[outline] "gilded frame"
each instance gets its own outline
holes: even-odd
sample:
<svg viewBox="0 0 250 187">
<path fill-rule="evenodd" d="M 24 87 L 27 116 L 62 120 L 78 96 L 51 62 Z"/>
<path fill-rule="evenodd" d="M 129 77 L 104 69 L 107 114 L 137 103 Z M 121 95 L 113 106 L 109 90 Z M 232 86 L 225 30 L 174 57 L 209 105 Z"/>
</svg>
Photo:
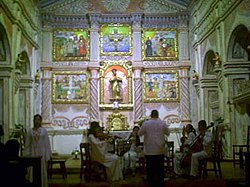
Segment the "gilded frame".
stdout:
<svg viewBox="0 0 250 187">
<path fill-rule="evenodd" d="M 143 71 L 144 91 L 144 102 L 160 102 L 175 101 L 179 101 L 179 72 L 175 70 L 159 70 L 161 71 L 153 70 L 148 70 L 144 72 Z"/>
<path fill-rule="evenodd" d="M 142 52 L 143 60 L 170 60 L 170 61 L 174 60 L 178 60 L 178 34 L 177 29 L 171 28 L 169 29 L 144 29 L 142 33 Z"/>
<path fill-rule="evenodd" d="M 90 39 L 89 32 L 88 30 L 78 29 L 58 29 L 53 31 L 53 61 L 78 61 L 89 60 L 89 53 L 90 47 L 89 49 Z"/>
<path fill-rule="evenodd" d="M 88 83 L 88 75 L 86 72 L 82 71 L 59 71 L 57 72 L 53 72 L 52 75 L 52 103 L 68 104 L 69 103 L 88 103 L 89 94 L 88 96 L 89 91 L 88 88 L 89 88 Z"/>
<path fill-rule="evenodd" d="M 112 56 L 132 55 L 132 43 L 131 30 L 131 26 L 127 24 L 103 24 L 100 29 L 101 32 L 100 37 L 100 51 L 101 55 Z"/>
<path fill-rule="evenodd" d="M 103 62 L 101 67 L 100 70 L 100 109 L 106 110 L 107 109 L 112 109 L 113 107 L 113 102 L 110 98 L 110 85 L 109 81 L 112 76 L 112 69 L 116 69 L 117 71 L 117 76 L 121 78 L 123 86 L 122 87 L 123 91 L 122 92 L 122 100 L 119 100 L 119 109 L 122 110 L 129 110 L 133 108 L 132 85 L 132 67 L 128 62 L 124 61 L 106 61 L 104 62 Z"/>
</svg>

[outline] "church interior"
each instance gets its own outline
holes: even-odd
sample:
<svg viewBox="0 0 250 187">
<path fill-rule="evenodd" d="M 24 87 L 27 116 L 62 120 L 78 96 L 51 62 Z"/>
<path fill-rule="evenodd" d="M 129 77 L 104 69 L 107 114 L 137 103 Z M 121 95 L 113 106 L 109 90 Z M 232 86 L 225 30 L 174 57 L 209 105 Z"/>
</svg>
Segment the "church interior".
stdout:
<svg viewBox="0 0 250 187">
<path fill-rule="evenodd" d="M 134 127 L 149 117 L 152 110 L 159 110 L 159 116 L 169 126 L 170 132 L 168 140 L 174 142 L 174 148 L 177 152 L 180 148 L 183 125 L 192 124 L 197 130 L 200 119 L 222 129 L 222 154 L 223 160 L 232 161 L 235 155 L 234 145 L 249 145 L 250 101 L 250 0 L 88 0 L 0 0 L 0 124 L 2 128 L 1 144 L 12 138 L 18 139 L 23 147 L 22 130 L 33 128 L 33 116 L 39 113 L 42 117 L 42 126 L 46 128 L 50 141 L 52 151 L 54 155 L 71 155 L 79 150 L 80 143 L 85 141 L 88 128 L 91 121 L 98 121 L 105 131 L 111 134 L 126 137 Z"/>
</svg>

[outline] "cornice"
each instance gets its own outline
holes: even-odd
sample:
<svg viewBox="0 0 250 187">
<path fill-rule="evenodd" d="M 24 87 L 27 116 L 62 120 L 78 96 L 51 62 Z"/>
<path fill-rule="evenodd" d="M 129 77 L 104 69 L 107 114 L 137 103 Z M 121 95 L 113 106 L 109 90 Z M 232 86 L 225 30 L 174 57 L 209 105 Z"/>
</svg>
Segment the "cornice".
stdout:
<svg viewBox="0 0 250 187">
<path fill-rule="evenodd" d="M 35 38 L 34 34 L 38 32 L 39 30 L 37 26 L 35 25 L 30 17 L 27 13 L 23 6 L 19 1 L 15 1 L 21 9 L 22 11 L 19 12 L 23 12 L 23 17 L 25 20 L 20 19 L 16 19 L 15 15 L 12 13 L 14 12 L 10 10 L 12 9 L 9 9 L 8 5 L 5 4 L 4 1 L 0 1 L 0 7 L 1 5 L 6 15 L 10 20 L 13 24 L 15 24 L 21 29 L 24 36 L 37 50 L 39 47 L 38 42 L 33 38 Z M 27 28 L 26 29 L 27 25 L 22 21 L 27 21 L 32 29 L 33 32 L 32 33 L 28 33 Z M 20 17 L 22 17 L 21 15 Z"/>
<path fill-rule="evenodd" d="M 219 1 L 215 0 L 212 4 L 206 13 L 202 17 L 195 25 L 194 27 L 190 29 L 192 33 L 195 33 L 198 37 L 192 45 L 194 47 L 199 43 L 201 43 L 218 27 L 220 23 L 224 20 L 230 15 L 232 11 L 234 11 L 237 6 L 243 1 L 241 0 L 236 0 L 238 1 L 230 0 L 223 0 Z M 196 15 L 197 18 L 201 15 Z M 201 6 L 198 8 L 202 8 Z"/>
</svg>

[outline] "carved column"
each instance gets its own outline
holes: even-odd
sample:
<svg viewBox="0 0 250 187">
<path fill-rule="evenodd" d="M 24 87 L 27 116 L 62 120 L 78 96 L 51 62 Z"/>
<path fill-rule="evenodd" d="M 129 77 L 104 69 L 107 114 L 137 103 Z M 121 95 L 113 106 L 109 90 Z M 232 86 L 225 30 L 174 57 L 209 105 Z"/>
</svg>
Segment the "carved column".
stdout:
<svg viewBox="0 0 250 187">
<path fill-rule="evenodd" d="M 96 68 L 89 68 L 91 73 L 90 82 L 90 119 L 93 120 L 99 120 L 99 110 L 98 103 L 99 99 L 98 94 L 98 69 Z"/>
<path fill-rule="evenodd" d="M 99 44 L 99 36 L 100 38 L 98 31 L 99 33 L 99 24 L 100 14 L 98 13 L 91 13 L 90 15 L 89 13 L 90 27 L 91 25 L 90 34 L 90 63 L 92 67 L 99 67 L 99 57 L 100 51 Z"/>
<path fill-rule="evenodd" d="M 143 96 L 143 87 L 142 80 L 141 76 L 142 68 L 137 68 L 135 69 L 134 70 L 134 102 L 134 121 L 138 121 L 143 115 L 143 99 L 142 94 Z"/>
<path fill-rule="evenodd" d="M 52 87 L 51 69 L 49 68 L 43 68 L 42 88 L 42 111 L 43 123 L 48 124 L 50 124 L 52 119 L 52 93 Z"/>
<path fill-rule="evenodd" d="M 180 70 L 180 99 L 181 97 L 180 104 L 181 118 L 182 122 L 190 122 L 190 103 L 189 84 L 188 67 L 184 68 Z"/>
<path fill-rule="evenodd" d="M 141 54 L 141 28 L 142 14 L 134 13 L 131 14 L 132 20 L 132 24 L 133 36 L 132 34 L 133 40 L 133 57 L 134 65 L 141 64 L 142 57 Z"/>
<path fill-rule="evenodd" d="M 188 34 L 188 29 L 186 28 L 180 28 L 179 31 L 179 55 L 181 62 L 182 60 L 186 61 L 184 60 L 188 60 L 190 59 L 189 52 L 188 37 L 189 37 Z"/>
</svg>

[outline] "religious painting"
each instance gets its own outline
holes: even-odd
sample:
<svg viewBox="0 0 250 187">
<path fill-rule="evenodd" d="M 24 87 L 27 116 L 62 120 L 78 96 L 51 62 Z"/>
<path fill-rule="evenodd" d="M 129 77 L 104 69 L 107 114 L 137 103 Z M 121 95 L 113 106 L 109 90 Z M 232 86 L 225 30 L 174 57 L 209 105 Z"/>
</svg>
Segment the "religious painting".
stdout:
<svg viewBox="0 0 250 187">
<path fill-rule="evenodd" d="M 77 61 L 88 60 L 89 58 L 89 32 L 86 30 L 77 29 L 71 30 L 73 29 L 69 30 L 63 29 L 65 30 L 55 30 L 53 33 L 53 60 L 56 61 Z"/>
<path fill-rule="evenodd" d="M 178 60 L 178 37 L 177 30 L 175 29 L 147 29 L 143 31 L 142 36 L 142 52 L 143 60 Z"/>
<path fill-rule="evenodd" d="M 52 77 L 52 102 L 55 103 L 87 103 L 88 99 L 88 76 L 85 72 L 77 71 L 71 71 L 67 72 L 53 72 Z"/>
<path fill-rule="evenodd" d="M 144 72 L 144 101 L 147 102 L 155 102 L 174 101 L 178 101 L 179 99 L 179 75 L 178 71 L 163 71 L 165 70 L 159 71 L 149 71 L 151 70 Z"/>
<path fill-rule="evenodd" d="M 131 45 L 132 47 L 131 32 L 131 28 L 129 25 L 113 24 L 109 24 L 107 25 L 102 25 L 101 27 L 100 46 L 101 55 L 106 55 L 110 56 L 117 55 L 131 55 L 131 50 L 132 52 Z"/>
<path fill-rule="evenodd" d="M 132 107 L 132 93 L 131 95 L 132 89 L 132 67 L 127 64 L 129 63 L 123 62 L 107 62 L 109 61 L 102 63 L 105 65 L 101 66 L 100 73 L 100 107 L 104 109 L 113 108 L 113 109 L 117 108 L 121 108 L 128 107 L 129 103 Z"/>
</svg>

